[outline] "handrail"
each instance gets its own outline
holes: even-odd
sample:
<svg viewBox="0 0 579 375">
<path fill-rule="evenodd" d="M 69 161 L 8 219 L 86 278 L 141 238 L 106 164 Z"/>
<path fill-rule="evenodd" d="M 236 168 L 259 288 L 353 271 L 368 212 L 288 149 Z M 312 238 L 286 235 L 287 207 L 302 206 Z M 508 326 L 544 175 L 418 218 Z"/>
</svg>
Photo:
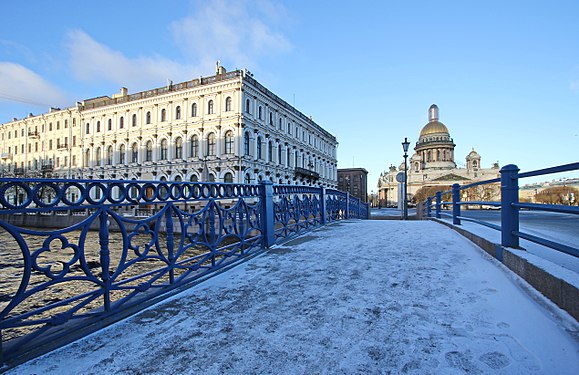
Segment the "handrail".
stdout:
<svg viewBox="0 0 579 375">
<path fill-rule="evenodd" d="M 53 342 L 65 343 L 79 325 L 96 328 L 102 320 L 112 321 L 166 297 L 169 293 L 258 254 L 276 243 L 333 221 L 348 219 L 369 219 L 369 206 L 345 192 L 320 187 L 274 185 L 269 181 L 253 184 L 165 181 L 39 179 L 0 179 L 0 257 L 8 255 L 11 260 L 2 262 L 10 265 L 3 275 L 4 281 L 0 296 L 0 366 L 46 346 Z"/>
<path fill-rule="evenodd" d="M 435 197 L 428 197 L 424 203 L 426 207 L 426 217 L 433 217 L 432 205 L 435 198 L 435 209 L 434 217 L 439 219 L 443 216 L 452 217 L 453 225 L 461 225 L 462 220 L 489 227 L 501 232 L 501 245 L 506 247 L 519 248 L 519 239 L 521 238 L 579 258 L 579 248 L 572 247 L 537 236 L 519 231 L 519 210 L 522 208 L 530 210 L 574 214 L 579 215 L 579 207 L 547 204 L 525 203 L 519 203 L 519 179 L 563 172 L 579 170 L 579 162 L 521 173 L 516 165 L 506 165 L 500 171 L 501 177 L 464 185 L 454 184 L 451 191 L 437 192 Z M 501 202 L 485 201 L 461 201 L 460 191 L 477 186 L 497 183 L 500 182 Z M 501 226 L 491 223 L 467 217 L 461 215 L 461 207 L 467 205 L 484 205 L 501 208 Z M 442 205 L 452 204 L 452 214 L 441 212 Z M 452 202 L 442 202 L 441 196 L 450 192 L 452 196 Z"/>
</svg>

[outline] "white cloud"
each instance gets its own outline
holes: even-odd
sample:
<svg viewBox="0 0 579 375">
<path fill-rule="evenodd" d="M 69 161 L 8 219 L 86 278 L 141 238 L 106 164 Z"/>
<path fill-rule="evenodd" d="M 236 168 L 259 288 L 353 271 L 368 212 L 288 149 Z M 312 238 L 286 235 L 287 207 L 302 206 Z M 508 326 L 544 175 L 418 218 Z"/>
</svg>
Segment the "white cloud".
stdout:
<svg viewBox="0 0 579 375">
<path fill-rule="evenodd" d="M 69 32 L 67 45 L 71 58 L 70 63 L 74 76 L 84 81 L 95 82 L 105 80 L 121 86 L 126 86 L 136 88 L 143 88 L 163 83 L 169 78 L 186 76 L 189 70 L 187 67 L 168 59 L 160 57 L 142 57 L 131 59 L 120 52 L 112 49 L 96 41 L 80 29 Z"/>
<path fill-rule="evenodd" d="M 172 23 L 170 27 L 177 44 L 186 56 L 194 61 L 201 67 L 206 68 L 213 65 L 218 58 L 225 64 L 234 67 L 245 67 L 253 69 L 260 59 L 264 56 L 288 52 L 292 48 L 291 44 L 281 32 L 275 30 L 274 25 L 280 23 L 280 19 L 285 16 L 285 11 L 281 5 L 277 5 L 265 0 L 256 2 L 216 0 L 212 1 L 197 2 L 196 10 L 194 14 Z"/>
<path fill-rule="evenodd" d="M 30 104 L 41 106 L 62 106 L 67 104 L 67 100 L 63 92 L 48 82 L 36 73 L 21 65 L 9 62 L 0 62 L 0 100 Z"/>
</svg>

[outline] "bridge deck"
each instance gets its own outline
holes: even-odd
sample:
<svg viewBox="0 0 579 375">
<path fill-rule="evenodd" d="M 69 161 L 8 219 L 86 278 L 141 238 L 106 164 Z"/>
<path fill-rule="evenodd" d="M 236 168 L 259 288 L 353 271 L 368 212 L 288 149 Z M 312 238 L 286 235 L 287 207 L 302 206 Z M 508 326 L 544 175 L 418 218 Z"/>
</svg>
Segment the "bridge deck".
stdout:
<svg viewBox="0 0 579 375">
<path fill-rule="evenodd" d="M 232 373 L 241 374 L 264 373 L 466 373 L 538 373 L 577 374 L 579 367 L 577 333 L 577 322 L 533 293 L 525 293 L 519 279 L 455 232 L 434 222 L 358 221 L 337 223 L 294 240 L 149 309 L 86 338 L 14 369 L 12 373 L 62 374 L 67 373 Z"/>
</svg>

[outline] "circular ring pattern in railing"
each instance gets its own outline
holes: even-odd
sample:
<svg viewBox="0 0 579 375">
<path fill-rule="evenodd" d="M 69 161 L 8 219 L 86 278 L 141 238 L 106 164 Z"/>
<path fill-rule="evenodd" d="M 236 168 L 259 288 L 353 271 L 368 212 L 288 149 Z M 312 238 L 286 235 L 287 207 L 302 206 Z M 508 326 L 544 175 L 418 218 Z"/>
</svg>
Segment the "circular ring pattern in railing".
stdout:
<svg viewBox="0 0 579 375">
<path fill-rule="evenodd" d="M 86 198 L 86 192 L 85 188 L 82 184 L 75 182 L 67 182 L 62 188 L 63 193 L 62 196 L 62 203 L 71 206 L 76 206 L 82 204 Z M 74 193 L 78 193 L 78 198 L 73 201 L 68 199 L 69 195 L 73 197 L 77 195 Z M 76 191 L 72 190 L 76 188 Z"/>
<path fill-rule="evenodd" d="M 34 202 L 40 207 L 52 207 L 56 205 L 60 200 L 61 194 L 60 189 L 56 183 L 52 182 L 45 182 L 34 186 L 32 190 L 32 195 Z"/>
<path fill-rule="evenodd" d="M 107 189 L 104 183 L 98 182 L 92 182 L 87 185 L 87 189 L 86 200 L 89 203 L 93 205 L 100 205 L 104 203 L 107 199 Z M 93 199 L 92 196 L 97 197 L 97 200 Z"/>
</svg>

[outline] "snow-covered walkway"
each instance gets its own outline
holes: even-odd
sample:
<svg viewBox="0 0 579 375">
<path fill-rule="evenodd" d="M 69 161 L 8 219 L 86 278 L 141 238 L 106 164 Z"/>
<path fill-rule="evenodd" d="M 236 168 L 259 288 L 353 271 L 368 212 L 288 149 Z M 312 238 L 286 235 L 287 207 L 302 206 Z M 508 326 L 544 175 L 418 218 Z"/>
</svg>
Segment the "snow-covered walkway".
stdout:
<svg viewBox="0 0 579 375">
<path fill-rule="evenodd" d="M 454 231 L 438 223 L 421 221 L 352 221 L 338 223 L 307 234 L 136 315 L 63 348 L 20 366 L 9 373 L 18 374 L 158 374 L 385 374 L 389 373 L 442 374 L 578 374 L 579 368 L 578 323 L 565 313 L 536 294 L 523 291 L 525 283 Z"/>
</svg>

